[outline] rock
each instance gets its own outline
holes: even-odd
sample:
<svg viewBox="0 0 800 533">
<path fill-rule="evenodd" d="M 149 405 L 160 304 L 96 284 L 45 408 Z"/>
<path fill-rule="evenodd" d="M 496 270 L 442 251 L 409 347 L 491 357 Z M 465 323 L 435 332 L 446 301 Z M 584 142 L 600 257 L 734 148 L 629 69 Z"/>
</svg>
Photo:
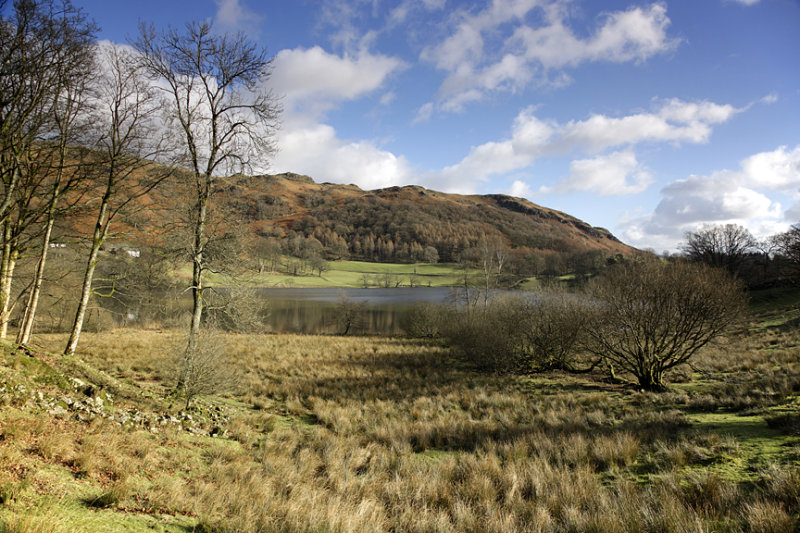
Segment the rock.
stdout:
<svg viewBox="0 0 800 533">
<path fill-rule="evenodd" d="M 55 416 L 60 417 L 64 417 L 64 416 L 68 415 L 68 411 L 59 405 L 55 405 L 54 407 L 48 410 L 48 413 Z"/>
</svg>

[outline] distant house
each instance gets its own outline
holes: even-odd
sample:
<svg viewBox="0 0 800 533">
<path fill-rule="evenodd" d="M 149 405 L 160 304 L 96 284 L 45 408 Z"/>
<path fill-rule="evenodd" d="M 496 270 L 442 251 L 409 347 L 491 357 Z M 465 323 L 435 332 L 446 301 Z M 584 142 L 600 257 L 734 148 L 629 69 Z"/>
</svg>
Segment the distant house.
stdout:
<svg viewBox="0 0 800 533">
<path fill-rule="evenodd" d="M 67 247 L 66 243 L 56 243 L 52 242 L 48 244 L 50 248 L 65 248 Z"/>
<path fill-rule="evenodd" d="M 127 246 L 122 245 L 120 246 L 115 246 L 110 248 L 109 251 L 113 255 L 125 253 L 131 257 L 139 258 L 141 253 L 140 250 Z"/>
</svg>

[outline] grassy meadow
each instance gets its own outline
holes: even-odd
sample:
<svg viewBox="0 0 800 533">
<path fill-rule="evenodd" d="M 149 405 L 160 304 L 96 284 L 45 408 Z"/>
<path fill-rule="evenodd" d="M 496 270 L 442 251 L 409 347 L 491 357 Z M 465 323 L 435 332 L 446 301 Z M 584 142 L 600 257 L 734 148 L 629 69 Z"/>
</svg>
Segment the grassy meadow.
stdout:
<svg viewBox="0 0 800 533">
<path fill-rule="evenodd" d="M 320 274 L 307 272 L 302 275 L 294 275 L 284 272 L 272 272 L 240 274 L 233 280 L 228 277 L 218 276 L 209 276 L 210 282 L 219 285 L 228 285 L 233 284 L 263 287 L 334 288 L 362 288 L 366 285 L 370 287 L 397 286 L 440 287 L 457 286 L 463 284 L 464 266 L 453 263 L 378 263 L 358 261 L 332 261 L 328 263 L 328 269 Z M 475 269 L 466 269 L 470 273 L 475 273 Z M 189 276 L 189 270 L 182 275 Z"/>
<path fill-rule="evenodd" d="M 64 335 L 38 335 L 35 353 L 3 349 L 0 373 L 0 531 L 214 531 L 576 531 L 797 531 L 800 508 L 800 401 L 800 334 L 795 327 L 764 327 L 766 316 L 761 324 L 723 339 L 671 376 L 670 392 L 655 394 L 607 382 L 602 375 L 550 373 L 527 376 L 492 375 L 472 371 L 442 346 L 399 338 L 218 334 L 219 356 L 238 373 L 238 386 L 227 394 L 201 398 L 189 412 L 167 394 L 171 376 L 168 361 L 183 340 L 170 330 L 117 330 L 88 334 L 77 359 L 47 355 L 63 346 Z"/>
</svg>

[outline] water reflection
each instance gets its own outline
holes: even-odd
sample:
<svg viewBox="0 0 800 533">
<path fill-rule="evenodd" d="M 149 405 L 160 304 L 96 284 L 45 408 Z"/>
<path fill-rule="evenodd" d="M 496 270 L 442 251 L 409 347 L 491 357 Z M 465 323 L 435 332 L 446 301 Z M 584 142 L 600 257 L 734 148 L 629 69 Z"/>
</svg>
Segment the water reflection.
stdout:
<svg viewBox="0 0 800 533">
<path fill-rule="evenodd" d="M 395 288 L 373 289 L 317 289 L 263 289 L 261 293 L 269 307 L 269 314 L 265 325 L 271 331 L 315 334 L 316 333 L 341 333 L 344 327 L 342 323 L 343 314 L 355 309 L 358 314 L 356 326 L 350 332 L 369 334 L 394 335 L 402 333 L 402 323 L 405 316 L 414 304 L 419 302 L 442 303 L 449 297 L 450 290 L 446 288 Z"/>
<path fill-rule="evenodd" d="M 451 288 L 385 288 L 363 289 L 313 288 L 263 288 L 256 292 L 256 301 L 249 315 L 258 316 L 264 331 L 313 334 L 328 334 L 343 333 L 342 316 L 354 309 L 357 313 L 357 320 L 349 332 L 363 334 L 394 335 L 401 334 L 403 320 L 414 304 L 424 302 L 437 304 L 446 302 L 450 298 Z M 130 302 L 126 305 L 119 300 L 105 302 L 104 306 L 116 316 L 118 322 L 133 325 L 148 319 L 151 314 L 141 306 Z M 190 308 L 190 299 L 186 293 L 173 295 L 173 301 L 180 300 L 180 307 Z"/>
</svg>

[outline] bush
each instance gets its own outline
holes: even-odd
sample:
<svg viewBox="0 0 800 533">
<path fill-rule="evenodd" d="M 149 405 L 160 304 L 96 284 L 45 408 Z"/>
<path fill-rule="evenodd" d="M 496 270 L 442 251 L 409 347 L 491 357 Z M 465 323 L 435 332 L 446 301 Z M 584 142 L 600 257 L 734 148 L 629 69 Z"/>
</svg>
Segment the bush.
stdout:
<svg viewBox="0 0 800 533">
<path fill-rule="evenodd" d="M 532 372 L 551 369 L 575 370 L 582 349 L 586 325 L 589 318 L 588 307 L 583 297 L 557 289 L 550 288 L 534 294 L 495 297 L 485 305 L 456 309 L 447 314 L 442 328 L 443 336 L 469 360 L 483 369 L 495 371 L 513 371 Z"/>
<path fill-rule="evenodd" d="M 224 290 L 208 292 L 206 312 L 203 317 L 204 322 L 208 327 L 232 332 L 247 333 L 258 333 L 266 331 L 270 312 L 269 302 L 259 289 L 254 287 L 239 287 L 235 286 Z"/>
<path fill-rule="evenodd" d="M 613 267 L 589 285 L 589 294 L 592 298 L 593 317 L 587 332 L 591 340 L 590 349 L 596 354 L 634 376 L 644 390 L 663 390 L 666 371 L 685 362 L 740 317 L 744 307 L 743 291 L 739 283 L 724 271 L 700 264 L 648 262 L 627 262 Z"/>
<path fill-rule="evenodd" d="M 365 306 L 363 302 L 355 302 L 349 299 L 343 291 L 339 299 L 336 309 L 337 334 L 342 335 L 350 335 L 362 333 L 366 325 Z"/>
<path fill-rule="evenodd" d="M 585 297 L 554 288 L 546 288 L 524 301 L 524 311 L 520 313 L 519 332 L 525 345 L 522 351 L 525 356 L 524 366 L 530 370 L 560 369 L 567 370 L 575 370 L 578 356 L 582 349 L 586 334 L 586 327 L 589 317 L 589 311 Z"/>
<path fill-rule="evenodd" d="M 200 335 L 196 346 L 184 347 L 175 357 L 173 367 L 176 395 L 186 400 L 185 409 L 189 408 L 191 402 L 195 397 L 228 392 L 236 387 L 239 381 L 239 375 L 224 358 L 227 347 L 221 335 L 213 331 L 203 331 Z"/>
<path fill-rule="evenodd" d="M 453 309 L 446 313 L 442 330 L 443 336 L 451 347 L 455 348 L 471 363 L 481 370 L 500 372 L 516 370 L 522 358 L 520 336 L 516 326 L 522 307 L 516 298 L 495 298 L 484 305 L 470 306 Z"/>
<path fill-rule="evenodd" d="M 425 338 L 432 339 L 440 337 L 441 333 L 442 319 L 444 308 L 441 306 L 429 303 L 416 303 L 403 318 L 401 322 L 401 327 L 408 336 L 415 338 Z"/>
</svg>

